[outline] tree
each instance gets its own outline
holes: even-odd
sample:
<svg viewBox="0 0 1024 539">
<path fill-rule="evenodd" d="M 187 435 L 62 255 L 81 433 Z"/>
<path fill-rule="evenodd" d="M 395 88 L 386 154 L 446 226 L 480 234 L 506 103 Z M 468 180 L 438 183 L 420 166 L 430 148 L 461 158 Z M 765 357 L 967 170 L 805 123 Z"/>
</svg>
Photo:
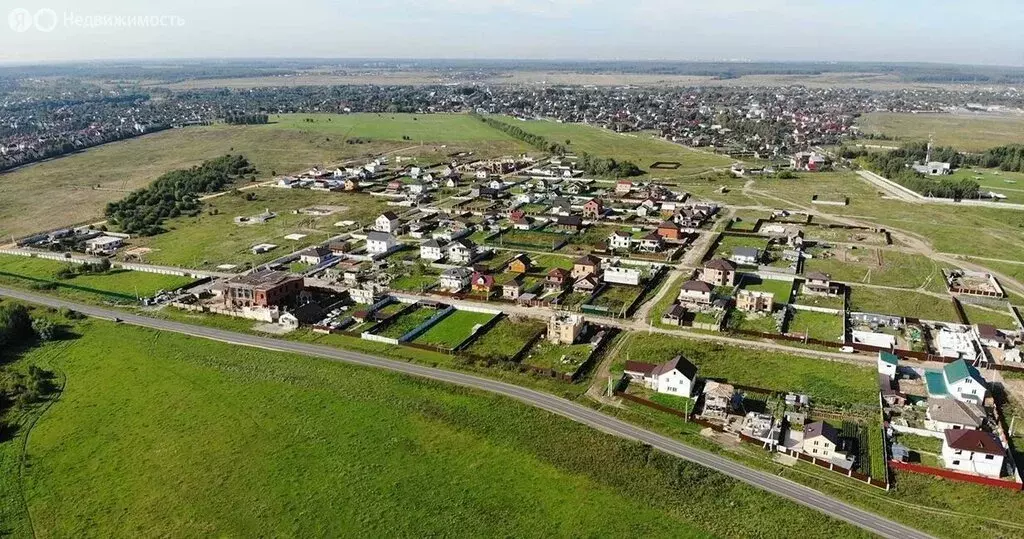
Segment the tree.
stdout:
<svg viewBox="0 0 1024 539">
<path fill-rule="evenodd" d="M 51 320 L 44 318 L 36 318 L 32 320 L 32 330 L 41 341 L 50 341 L 56 339 L 58 332 L 58 326 Z"/>
</svg>

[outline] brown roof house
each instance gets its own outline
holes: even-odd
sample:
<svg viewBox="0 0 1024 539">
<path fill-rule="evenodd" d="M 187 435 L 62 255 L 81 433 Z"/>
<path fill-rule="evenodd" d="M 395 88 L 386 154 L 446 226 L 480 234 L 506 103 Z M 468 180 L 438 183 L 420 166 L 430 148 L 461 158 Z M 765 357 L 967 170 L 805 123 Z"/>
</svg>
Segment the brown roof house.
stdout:
<svg viewBox="0 0 1024 539">
<path fill-rule="evenodd" d="M 707 306 L 712 303 L 713 295 L 713 288 L 709 284 L 702 281 L 691 280 L 684 283 L 679 293 L 678 299 L 680 304 L 684 306 L 690 305 L 699 306 Z"/>
<path fill-rule="evenodd" d="M 588 254 L 581 257 L 575 260 L 571 275 L 573 279 L 580 279 L 592 275 L 599 276 L 601 272 L 601 263 L 600 259 Z"/>
<path fill-rule="evenodd" d="M 626 362 L 624 373 L 630 380 L 635 381 L 657 392 L 689 397 L 693 395 L 694 386 L 697 380 L 697 367 L 679 354 L 665 363 L 655 364 L 631 361 Z"/>
<path fill-rule="evenodd" d="M 734 286 L 736 278 L 736 265 L 730 261 L 718 258 L 709 261 L 704 264 L 701 273 L 701 280 L 714 286 Z"/>
</svg>

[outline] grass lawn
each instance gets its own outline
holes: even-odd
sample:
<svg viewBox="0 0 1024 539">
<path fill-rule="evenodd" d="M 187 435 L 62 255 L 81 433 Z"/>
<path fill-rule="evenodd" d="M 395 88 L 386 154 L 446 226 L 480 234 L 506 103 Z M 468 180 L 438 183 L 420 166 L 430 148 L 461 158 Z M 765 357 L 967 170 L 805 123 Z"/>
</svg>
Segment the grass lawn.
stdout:
<svg viewBox="0 0 1024 539">
<path fill-rule="evenodd" d="M 426 381 L 299 356 L 269 352 L 101 322 L 81 324 L 77 340 L 37 348 L 18 362 L 60 369 L 68 381 L 62 396 L 34 426 L 26 447 L 29 462 L 22 484 L 3 481 L 3 527 L 16 535 L 29 534 L 21 492 L 31 513 L 33 533 L 47 536 L 253 535 L 296 536 L 450 535 L 456 521 L 459 536 L 509 535 L 513 536 L 644 535 L 686 537 L 759 533 L 794 534 L 822 522 L 820 514 L 709 471 L 506 399 Z M 18 476 L 11 466 L 25 439 L 21 433 L 0 445 L 5 478 Z M 843 523 L 829 523 L 828 537 L 854 537 L 860 534 Z M 749 521 L 750 514 L 783 516 L 768 523 Z"/>
<path fill-rule="evenodd" d="M 386 208 L 384 202 L 370 195 L 351 193 L 335 193 L 267 187 L 255 190 L 256 199 L 251 201 L 232 193 L 206 201 L 202 213 L 195 217 L 181 217 L 167 221 L 165 226 L 170 231 L 155 236 L 134 238 L 128 242 L 129 248 L 142 247 L 153 250 L 142 258 L 146 263 L 212 269 L 221 264 L 260 264 L 277 258 L 296 250 L 325 241 L 339 232 L 333 224 L 341 220 L 353 220 L 364 224 L 369 223 Z M 325 216 L 294 215 L 292 211 L 315 205 L 343 206 L 346 210 Z M 236 216 L 249 216 L 261 213 L 267 209 L 279 215 L 261 225 L 238 226 L 233 221 Z M 266 254 L 253 255 L 250 248 L 258 243 L 270 243 L 280 246 Z M 299 240 L 289 240 L 284 237 L 294 233 L 307 236 Z"/>
<path fill-rule="evenodd" d="M 437 314 L 439 310 L 421 307 L 417 307 L 401 315 L 396 319 L 392 321 L 382 330 L 377 335 L 390 338 L 398 339 L 421 324 Z"/>
<path fill-rule="evenodd" d="M 791 334 L 806 334 L 811 338 L 826 341 L 843 341 L 843 314 L 830 314 L 799 310 L 794 310 L 789 322 L 787 331 Z"/>
<path fill-rule="evenodd" d="M 1024 143 L 1024 120 L 1014 116 L 981 116 L 961 114 L 917 114 L 905 113 L 873 112 L 860 116 L 858 123 L 865 134 L 882 134 L 898 139 L 897 141 L 876 141 L 864 140 L 864 144 L 873 144 L 897 146 L 903 141 L 927 141 L 932 136 L 936 144 L 942 146 L 953 146 L 960 151 L 981 152 L 989 148 L 1009 144 Z"/>
<path fill-rule="evenodd" d="M 390 289 L 419 293 L 433 285 L 438 283 L 439 275 L 435 273 L 427 272 L 420 273 L 415 271 L 396 278 L 389 283 Z"/>
<path fill-rule="evenodd" d="M 638 296 L 644 289 L 639 286 L 609 284 L 590 304 L 600 307 L 605 307 L 610 312 L 614 314 L 623 314 L 625 310 Z"/>
<path fill-rule="evenodd" d="M 838 256 L 827 258 L 817 257 L 805 260 L 804 273 L 817 271 L 830 274 L 834 280 L 847 283 L 861 283 L 906 288 L 917 288 L 933 281 L 941 284 L 942 280 L 941 267 L 929 258 L 921 255 L 911 254 L 888 250 L 881 251 L 882 267 L 878 266 L 877 251 L 872 249 L 847 250 L 842 247 L 836 247 L 843 250 L 842 257 Z"/>
<path fill-rule="evenodd" d="M 550 232 L 544 232 L 533 230 L 529 231 L 512 229 L 505 232 L 493 239 L 489 240 L 488 244 L 499 247 L 505 246 L 512 247 L 522 247 L 542 251 L 554 251 L 553 247 L 558 245 L 571 238 L 566 235 Z"/>
<path fill-rule="evenodd" d="M 573 258 L 559 255 L 531 255 L 530 257 L 535 267 L 534 272 L 546 274 L 550 270 L 558 268 L 569 270 L 573 269 Z"/>
<path fill-rule="evenodd" d="M 508 360 L 521 350 L 525 345 L 545 327 L 543 322 L 531 319 L 516 320 L 509 318 L 501 320 L 465 350 L 468 354 L 494 360 Z"/>
<path fill-rule="evenodd" d="M 1016 321 L 1016 318 L 1011 315 L 1007 309 L 992 310 L 991 308 L 983 308 L 964 303 L 962 305 L 968 320 L 972 324 L 988 324 L 1001 329 L 1014 330 L 1020 329 Z"/>
<path fill-rule="evenodd" d="M 149 297 L 161 290 L 174 290 L 192 282 L 193 278 L 113 269 L 108 273 L 79 275 L 70 279 L 60 279 L 55 275 L 67 265 L 61 262 L 38 258 L 7 255 L 0 255 L 0 282 L 21 288 L 52 288 L 51 292 L 69 299 L 80 300 L 92 303 L 101 302 L 135 303 L 138 297 Z"/>
<path fill-rule="evenodd" d="M 877 407 L 877 381 L 871 368 L 801 357 L 777 352 L 749 349 L 664 335 L 635 333 L 629 336 L 614 358 L 613 372 L 621 372 L 626 360 L 660 363 L 681 353 L 697 366 L 701 377 L 725 379 L 729 382 L 757 387 L 780 392 L 804 392 L 821 401 L 844 405 L 861 405 L 867 407 Z"/>
<path fill-rule="evenodd" d="M 788 281 L 768 279 L 761 279 L 755 275 L 747 274 L 742 275 L 742 288 L 747 290 L 772 293 L 774 296 L 775 303 L 789 303 L 792 295 L 793 281 Z"/>
<path fill-rule="evenodd" d="M 1024 174 L 1020 173 L 1001 171 L 997 169 L 981 169 L 963 168 L 954 172 L 950 177 L 954 179 L 967 179 L 977 182 L 984 194 L 990 191 L 1007 197 L 999 201 L 1015 204 L 1024 204 Z"/>
<path fill-rule="evenodd" d="M 850 292 L 850 311 L 865 312 L 948 322 L 960 322 L 950 299 L 941 299 L 933 296 L 911 291 L 900 291 L 884 289 L 877 289 L 853 286 Z"/>
<path fill-rule="evenodd" d="M 460 344 L 473 333 L 474 328 L 491 320 L 496 315 L 468 311 L 456 310 L 447 316 L 418 337 L 414 342 L 419 343 L 436 345 L 451 349 Z"/>
<path fill-rule="evenodd" d="M 549 368 L 567 374 L 572 373 L 589 357 L 593 350 L 592 346 L 588 344 L 577 344 L 573 345 L 557 344 L 541 339 L 528 353 L 521 363 L 540 368 Z"/>
<path fill-rule="evenodd" d="M 733 327 L 739 330 L 754 331 L 764 333 L 779 334 L 778 326 L 774 317 L 766 314 L 758 315 L 747 313 L 733 308 L 729 315 L 728 327 Z"/>
</svg>

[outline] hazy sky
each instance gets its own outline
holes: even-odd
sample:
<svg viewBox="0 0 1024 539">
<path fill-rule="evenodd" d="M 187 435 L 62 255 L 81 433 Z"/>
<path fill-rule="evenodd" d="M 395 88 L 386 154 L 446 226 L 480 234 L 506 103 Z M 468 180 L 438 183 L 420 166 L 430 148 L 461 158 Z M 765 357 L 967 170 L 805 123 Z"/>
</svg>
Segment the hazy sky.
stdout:
<svg viewBox="0 0 1024 539">
<path fill-rule="evenodd" d="M 10 3 L 6 24 L 0 23 L 0 61 L 23 61 L 142 58 L 261 57 L 516 58 L 561 59 L 786 60 L 920 61 L 1024 65 L 1024 12 L 1017 1 L 1004 0 L 699 0 L 291 0 L 286 2 L 266 0 L 37 0 Z M 117 16 L 128 22 L 141 15 L 160 24 L 151 27 L 118 25 Z M 89 16 L 102 24 L 87 24 Z"/>
</svg>

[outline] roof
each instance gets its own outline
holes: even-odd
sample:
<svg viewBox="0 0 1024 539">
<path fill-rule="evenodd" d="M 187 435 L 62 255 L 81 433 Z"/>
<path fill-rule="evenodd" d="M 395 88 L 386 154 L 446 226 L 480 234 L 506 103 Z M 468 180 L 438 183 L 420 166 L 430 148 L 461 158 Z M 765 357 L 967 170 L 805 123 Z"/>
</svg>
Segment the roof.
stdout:
<svg viewBox="0 0 1024 539">
<path fill-rule="evenodd" d="M 559 216 L 556 221 L 558 225 L 569 226 L 582 226 L 583 222 L 581 216 L 571 215 L 569 216 Z"/>
<path fill-rule="evenodd" d="M 695 380 L 698 368 L 681 355 L 677 355 L 672 359 L 658 366 L 656 370 L 653 374 L 658 375 L 664 374 L 676 370 L 680 372 L 685 377 L 690 380 Z"/>
<path fill-rule="evenodd" d="M 570 273 L 566 270 L 561 268 L 552 268 L 547 274 L 548 277 L 557 276 L 564 278 Z"/>
<path fill-rule="evenodd" d="M 734 385 L 712 381 L 708 381 L 705 383 L 704 394 L 709 398 L 731 399 L 736 391 Z"/>
<path fill-rule="evenodd" d="M 450 277 L 463 278 L 468 276 L 472 274 L 472 272 L 469 268 L 461 267 L 456 267 L 447 269 L 442 272 L 442 277 Z"/>
<path fill-rule="evenodd" d="M 588 265 L 595 266 L 600 264 L 600 260 L 592 255 L 588 254 L 577 258 L 574 262 L 575 265 Z"/>
<path fill-rule="evenodd" d="M 881 373 L 877 373 L 879 389 L 883 395 L 897 395 L 900 393 L 894 388 L 893 381 L 887 374 Z"/>
<path fill-rule="evenodd" d="M 644 376 L 648 376 L 652 374 L 658 366 L 657 365 L 643 362 L 631 361 L 626 361 L 624 372 L 642 373 Z"/>
<path fill-rule="evenodd" d="M 929 395 L 936 396 L 944 396 L 948 395 L 948 390 L 942 372 L 936 371 L 925 371 L 925 377 L 926 385 Z"/>
<path fill-rule="evenodd" d="M 236 284 L 247 285 L 255 287 L 269 287 L 276 286 L 288 281 L 302 278 L 299 276 L 281 271 L 265 269 L 256 272 L 231 278 L 228 282 L 230 284 Z"/>
<path fill-rule="evenodd" d="M 965 360 L 961 359 L 946 365 L 943 369 L 947 383 L 954 383 L 968 378 L 972 378 L 978 383 L 984 385 L 984 381 L 977 369 L 970 365 Z"/>
<path fill-rule="evenodd" d="M 820 436 L 822 436 L 835 445 L 839 439 L 837 430 L 831 425 L 822 421 L 818 421 L 805 425 L 804 430 L 804 441 Z"/>
<path fill-rule="evenodd" d="M 694 291 L 707 293 L 711 293 L 713 289 L 709 284 L 702 281 L 692 280 L 684 283 L 682 289 L 686 291 Z"/>
<path fill-rule="evenodd" d="M 677 304 L 673 304 L 666 312 L 666 316 L 680 318 L 685 315 L 687 311 L 686 308 L 681 305 Z"/>
<path fill-rule="evenodd" d="M 747 257 L 756 258 L 760 255 L 760 250 L 755 248 L 749 247 L 737 247 L 733 249 L 733 255 Z"/>
<path fill-rule="evenodd" d="M 440 248 L 444 246 L 445 242 L 440 241 L 436 239 L 431 239 L 421 244 L 421 247 L 432 248 Z"/>
<path fill-rule="evenodd" d="M 394 212 L 390 211 L 385 212 L 380 215 L 386 218 L 390 221 L 399 219 L 398 218 L 398 217 Z"/>
<path fill-rule="evenodd" d="M 879 354 L 879 360 L 887 364 L 894 365 L 894 366 L 898 365 L 899 358 L 896 355 L 886 351 L 880 351 Z"/>
<path fill-rule="evenodd" d="M 976 325 L 978 334 L 982 339 L 991 340 L 1001 340 L 1002 338 L 997 328 L 991 325 L 987 324 L 982 324 L 980 323 Z"/>
<path fill-rule="evenodd" d="M 324 318 L 324 312 L 320 305 L 314 302 L 309 302 L 291 311 L 291 314 L 301 323 L 307 324 L 317 322 Z"/>
<path fill-rule="evenodd" d="M 982 431 L 965 429 L 949 429 L 944 432 L 946 445 L 954 449 L 963 450 L 980 453 L 1004 456 L 1005 451 L 1002 445 L 996 437 L 991 433 Z"/>
<path fill-rule="evenodd" d="M 678 230 L 681 228 L 676 223 L 669 221 L 664 221 L 658 225 L 658 229 L 671 229 Z"/>
<path fill-rule="evenodd" d="M 724 272 L 733 272 L 736 270 L 736 266 L 731 262 L 720 258 L 716 258 L 705 263 L 704 266 L 706 268 Z"/>
<path fill-rule="evenodd" d="M 389 233 L 376 231 L 370 231 L 367 235 L 367 241 L 379 241 L 390 242 L 397 241 L 395 237 Z"/>
<path fill-rule="evenodd" d="M 977 429 L 983 425 L 986 415 L 985 409 L 976 404 L 963 402 L 953 399 L 937 398 L 929 398 L 928 403 L 928 415 L 932 420 L 941 422 L 967 426 Z"/>
<path fill-rule="evenodd" d="M 831 281 L 831 275 L 826 273 L 818 272 L 810 272 L 805 275 L 807 280 L 824 281 Z"/>
<path fill-rule="evenodd" d="M 316 246 L 307 249 L 301 252 L 299 256 L 324 256 L 331 253 L 330 249 L 324 246 Z"/>
</svg>

